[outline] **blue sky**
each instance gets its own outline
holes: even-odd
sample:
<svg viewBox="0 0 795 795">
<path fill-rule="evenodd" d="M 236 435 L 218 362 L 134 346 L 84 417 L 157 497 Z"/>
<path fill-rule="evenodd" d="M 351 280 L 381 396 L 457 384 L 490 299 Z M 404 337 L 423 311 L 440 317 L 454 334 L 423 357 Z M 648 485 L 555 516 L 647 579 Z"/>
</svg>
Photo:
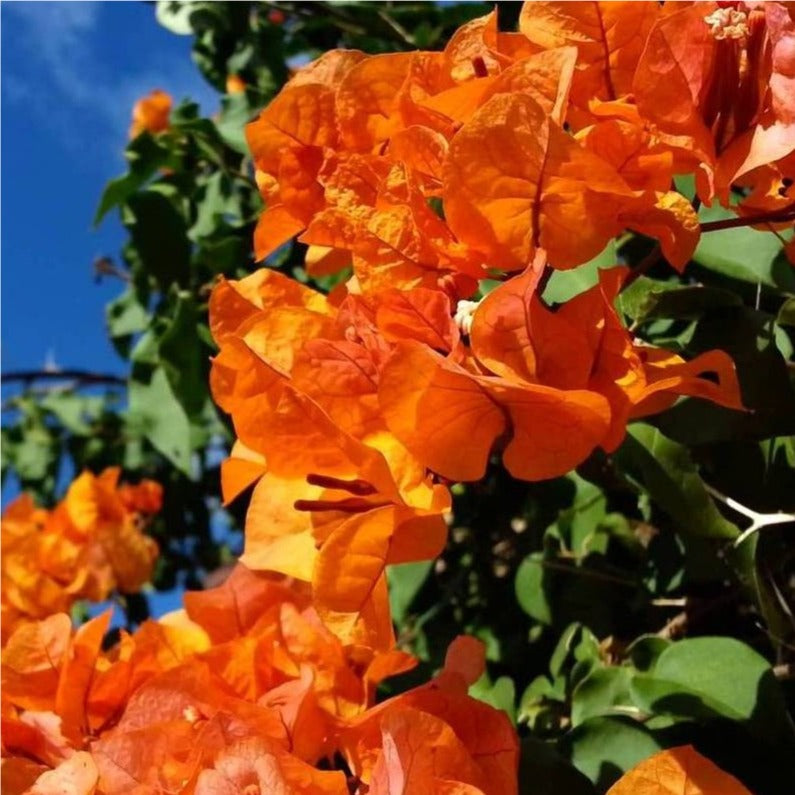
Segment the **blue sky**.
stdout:
<svg viewBox="0 0 795 795">
<path fill-rule="evenodd" d="M 105 372 L 124 373 L 124 364 L 113 352 L 104 330 L 103 305 L 120 291 L 120 283 L 110 279 L 97 286 L 92 279 L 91 263 L 98 254 L 117 255 L 125 234 L 115 217 L 108 217 L 98 231 L 90 226 L 104 183 L 124 170 L 123 153 L 132 106 L 136 99 L 156 86 L 168 91 L 178 100 L 187 95 L 199 101 L 205 114 L 214 112 L 218 95 L 205 83 L 190 59 L 191 37 L 178 37 L 157 25 L 153 5 L 136 2 L 3 2 L 0 6 L 2 29 L 2 365 L 3 371 L 41 367 L 47 359 L 63 367 L 83 367 Z"/>
<path fill-rule="evenodd" d="M 218 96 L 204 81 L 190 59 L 191 38 L 174 35 L 157 25 L 153 5 L 140 2 L 1 2 L 0 11 L 2 30 L 2 149 L 1 196 L 2 315 L 1 336 L 2 370 L 39 369 L 48 361 L 68 367 L 123 374 L 126 367 L 109 344 L 104 326 L 104 304 L 122 290 L 120 282 L 110 279 L 94 284 L 90 265 L 98 254 L 117 256 L 126 235 L 115 216 L 109 216 L 96 231 L 91 222 L 104 184 L 125 169 L 123 155 L 132 106 L 137 98 L 159 86 L 179 100 L 187 95 L 199 102 L 205 115 L 217 110 Z M 179 605 L 178 592 L 155 595 L 150 602 L 156 615 Z M 3 493 L 4 502 L 15 495 L 13 485 Z"/>
</svg>

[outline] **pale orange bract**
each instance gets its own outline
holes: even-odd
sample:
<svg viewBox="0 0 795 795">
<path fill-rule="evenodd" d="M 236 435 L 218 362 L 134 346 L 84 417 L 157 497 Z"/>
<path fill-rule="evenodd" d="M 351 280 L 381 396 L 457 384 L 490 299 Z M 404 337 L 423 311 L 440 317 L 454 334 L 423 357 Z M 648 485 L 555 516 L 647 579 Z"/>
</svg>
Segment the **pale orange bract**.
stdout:
<svg viewBox="0 0 795 795">
<path fill-rule="evenodd" d="M 607 795 L 752 795 L 749 791 L 733 777 L 722 770 L 709 760 L 697 753 L 692 746 L 683 746 L 662 751 L 645 760 L 628 772 L 609 790 Z"/>
<path fill-rule="evenodd" d="M 243 93 L 246 88 L 246 83 L 239 75 L 231 74 L 227 76 L 225 87 L 228 94 L 236 94 Z"/>
<path fill-rule="evenodd" d="M 170 118 L 173 102 L 172 97 L 164 91 L 156 89 L 137 101 L 133 108 L 132 115 L 132 121 L 129 133 L 129 138 L 135 138 L 144 131 L 154 134 L 162 132 L 168 129 L 170 125 Z"/>
</svg>

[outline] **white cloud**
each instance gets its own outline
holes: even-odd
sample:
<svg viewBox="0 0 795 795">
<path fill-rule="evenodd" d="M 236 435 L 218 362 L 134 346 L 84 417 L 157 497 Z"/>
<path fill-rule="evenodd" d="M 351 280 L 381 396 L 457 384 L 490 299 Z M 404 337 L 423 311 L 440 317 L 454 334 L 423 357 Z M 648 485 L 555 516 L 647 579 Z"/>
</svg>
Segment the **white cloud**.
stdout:
<svg viewBox="0 0 795 795">
<path fill-rule="evenodd" d="M 5 4 L 5 10 L 22 22 L 23 43 L 31 57 L 40 61 L 45 67 L 57 87 L 74 102 L 81 104 L 91 100 L 91 85 L 87 72 L 89 66 L 85 45 L 86 36 L 95 30 L 101 8 L 98 2 L 17 2 Z"/>
<path fill-rule="evenodd" d="M 174 52 L 158 52 L 128 69 L 124 68 L 125 59 L 120 57 L 108 65 L 95 47 L 102 35 L 102 17 L 113 13 L 114 2 L 32 2 L 3 2 L 4 45 L 13 47 L 22 57 L 4 58 L 3 93 L 9 103 L 25 103 L 42 122 L 58 129 L 59 140 L 73 151 L 85 149 L 88 144 L 95 151 L 98 144 L 114 155 L 119 157 L 126 140 L 132 106 L 137 99 L 154 88 L 161 88 L 172 94 L 177 102 L 187 95 L 199 102 L 205 115 L 214 112 L 218 102 L 217 96 L 188 58 Z M 121 39 L 117 45 L 126 55 L 127 46 Z M 152 10 L 151 25 L 157 26 Z"/>
</svg>

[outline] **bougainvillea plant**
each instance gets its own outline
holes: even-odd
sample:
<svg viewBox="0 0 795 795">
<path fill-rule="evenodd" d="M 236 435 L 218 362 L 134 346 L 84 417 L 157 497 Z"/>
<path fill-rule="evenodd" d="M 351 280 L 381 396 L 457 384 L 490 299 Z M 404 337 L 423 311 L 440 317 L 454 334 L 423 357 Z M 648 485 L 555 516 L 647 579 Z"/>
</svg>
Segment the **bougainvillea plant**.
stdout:
<svg viewBox="0 0 795 795">
<path fill-rule="evenodd" d="M 118 206 L 131 235 L 122 272 L 128 288 L 109 310 L 109 332 L 132 365 L 119 442 L 73 458 L 87 469 L 49 514 L 25 497 L 8 508 L 3 523 L 3 788 L 11 793 L 333 793 L 341 795 L 612 793 L 774 794 L 795 787 L 793 768 L 795 403 L 792 362 L 795 295 L 795 7 L 781 2 L 531 2 L 519 5 L 158 3 L 158 19 L 176 33 L 194 35 L 197 65 L 225 96 L 213 121 L 158 88 L 134 106 L 127 173 L 107 186 L 98 215 Z M 75 601 L 138 590 L 152 570 L 156 546 L 162 550 L 156 583 L 169 571 L 216 586 L 184 594 L 184 608 L 152 621 L 139 613 L 109 639 L 107 612 L 76 628 L 65 613 Z M 6 430 L 19 479 L 47 498 L 51 470 L 30 465 L 24 425 L 50 412 L 67 426 L 61 393 L 18 398 L 22 421 Z M 81 409 L 57 441 L 68 445 L 114 414 L 107 406 L 92 416 Z M 117 487 L 119 468 L 92 476 L 99 463 L 121 465 L 137 485 Z M 219 547 L 213 521 L 241 525 Z"/>
</svg>

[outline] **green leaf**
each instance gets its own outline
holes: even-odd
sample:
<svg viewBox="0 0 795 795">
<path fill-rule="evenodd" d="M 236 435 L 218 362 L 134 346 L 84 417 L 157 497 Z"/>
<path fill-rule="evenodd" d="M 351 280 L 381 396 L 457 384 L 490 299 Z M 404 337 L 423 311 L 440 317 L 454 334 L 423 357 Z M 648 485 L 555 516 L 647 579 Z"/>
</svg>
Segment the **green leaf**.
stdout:
<svg viewBox="0 0 795 795">
<path fill-rule="evenodd" d="M 200 413 L 208 398 L 206 358 L 197 337 L 198 313 L 195 301 L 190 293 L 180 293 L 177 298 L 175 311 L 172 319 L 159 341 L 159 356 L 174 394 L 176 398 L 190 417 Z"/>
<path fill-rule="evenodd" d="M 131 196 L 126 205 L 132 217 L 126 221 L 132 238 L 132 244 L 136 249 L 143 267 L 147 273 L 156 279 L 165 291 L 172 283 L 183 284 L 188 280 L 191 249 L 184 220 L 173 204 L 161 191 L 150 188 Z"/>
<path fill-rule="evenodd" d="M 775 233 L 755 230 L 747 226 L 703 233 L 694 256 L 694 261 L 714 272 L 756 285 L 760 284 L 795 292 L 795 276 L 792 267 L 777 257 L 784 245 Z M 702 208 L 699 214 L 702 223 L 712 221 L 735 218 L 736 214 L 715 202 L 711 208 Z"/>
<path fill-rule="evenodd" d="M 37 424 L 30 428 L 23 430 L 21 439 L 12 446 L 10 452 L 4 444 L 4 458 L 7 456 L 13 460 L 14 467 L 23 483 L 44 480 L 50 473 L 51 468 L 55 465 L 58 451 L 55 441 L 50 433 L 42 426 Z"/>
<path fill-rule="evenodd" d="M 632 698 L 641 709 L 654 714 L 666 714 L 699 720 L 721 717 L 742 722 L 754 736 L 765 738 L 795 752 L 795 735 L 780 688 L 767 661 L 752 649 L 739 641 L 728 637 L 704 637 L 682 640 L 663 650 L 650 672 L 633 676 L 631 687 Z"/>
<path fill-rule="evenodd" d="M 230 234 L 228 228 L 224 233 L 220 233 L 212 238 L 203 238 L 194 258 L 195 263 L 204 267 L 212 274 L 221 273 L 228 274 L 238 268 L 247 268 L 251 260 L 250 232 L 248 227 L 241 230 L 235 230 L 235 234 Z"/>
<path fill-rule="evenodd" d="M 197 206 L 197 220 L 188 232 L 192 240 L 198 241 L 214 232 L 228 223 L 238 223 L 242 220 L 240 216 L 240 197 L 233 192 L 230 178 L 222 172 L 218 171 L 210 176 L 201 187 L 196 198 Z"/>
<path fill-rule="evenodd" d="M 577 726 L 590 718 L 635 710 L 630 694 L 630 684 L 633 674 L 632 670 L 627 667 L 596 668 L 586 678 L 579 682 L 573 693 L 571 717 L 572 725 Z"/>
<path fill-rule="evenodd" d="M 617 263 L 617 253 L 615 241 L 611 241 L 600 254 L 588 262 L 575 268 L 567 270 L 555 270 L 546 286 L 543 295 L 545 301 L 553 303 L 562 303 L 581 293 L 597 284 L 599 280 L 598 269 L 614 267 Z"/>
<path fill-rule="evenodd" d="M 129 169 L 128 173 L 110 181 L 104 190 L 94 218 L 94 225 L 98 225 L 109 210 L 125 202 L 159 169 L 170 163 L 171 152 L 161 139 L 156 139 L 145 131 L 128 144 L 125 154 Z"/>
<path fill-rule="evenodd" d="M 486 672 L 470 687 L 469 695 L 494 707 L 505 712 L 514 724 L 516 720 L 516 698 L 515 685 L 511 677 L 503 676 L 492 682 Z"/>
<path fill-rule="evenodd" d="M 723 307 L 742 306 L 742 301 L 736 293 L 719 288 L 699 286 L 678 287 L 672 284 L 641 278 L 635 281 L 626 292 L 631 294 L 625 299 L 623 293 L 619 296 L 620 308 L 638 323 L 661 318 L 669 318 L 683 320 L 696 320 L 706 313 Z"/>
<path fill-rule="evenodd" d="M 594 783 L 600 792 L 604 792 L 624 773 L 644 759 L 659 751 L 661 746 L 652 734 L 640 724 L 624 717 L 596 717 L 585 721 L 563 738 L 560 744 L 561 752 L 573 763 L 576 768 Z"/>
<path fill-rule="evenodd" d="M 125 292 L 106 305 L 105 314 L 108 331 L 112 342 L 120 354 L 125 357 L 129 355 L 129 347 L 132 335 L 143 332 L 148 328 L 150 317 L 148 310 L 139 302 L 138 297 L 134 289 L 128 288 Z"/>
<path fill-rule="evenodd" d="M 559 692 L 546 676 L 536 676 L 525 689 L 520 699 L 517 717 L 518 722 L 533 725 L 545 701 L 556 701 L 563 702 L 565 698 L 565 691 Z"/>
<path fill-rule="evenodd" d="M 192 35 L 194 31 L 191 21 L 191 17 L 199 7 L 208 4 L 191 0 L 187 2 L 176 0 L 158 0 L 156 7 L 156 19 L 165 28 L 178 35 Z"/>
<path fill-rule="evenodd" d="M 88 397 L 67 393 L 50 392 L 41 402 L 41 406 L 56 416 L 63 426 L 75 434 L 82 435 L 89 433 L 91 429 L 87 420 L 92 416 L 96 416 L 101 410 L 104 402 L 103 398 L 95 397 Z"/>
<path fill-rule="evenodd" d="M 255 109 L 251 106 L 246 91 L 224 96 L 221 101 L 221 113 L 216 125 L 219 133 L 225 142 L 234 150 L 244 155 L 249 155 L 249 150 L 245 135 L 245 127 L 255 114 Z"/>
<path fill-rule="evenodd" d="M 545 571 L 543 567 L 544 553 L 536 552 L 527 556 L 518 567 L 515 579 L 515 592 L 518 603 L 527 614 L 540 623 L 550 625 L 552 624 L 552 611 L 544 585 Z"/>
<path fill-rule="evenodd" d="M 653 634 L 648 634 L 641 636 L 634 641 L 627 650 L 631 661 L 637 670 L 642 671 L 646 671 L 653 667 L 660 655 L 667 647 L 671 645 L 671 641 Z"/>
<path fill-rule="evenodd" d="M 161 367 L 153 371 L 148 381 L 134 377 L 130 384 L 129 395 L 129 410 L 131 423 L 138 426 L 143 434 L 155 448 L 173 463 L 175 467 L 188 476 L 192 476 L 191 457 L 191 428 L 186 414 L 173 392 L 165 372 Z"/>
<path fill-rule="evenodd" d="M 795 298 L 788 298 L 782 305 L 779 310 L 777 317 L 777 324 L 795 327 Z"/>
<path fill-rule="evenodd" d="M 633 423 L 629 428 L 625 441 L 615 455 L 619 468 L 631 476 L 674 521 L 681 532 L 698 536 L 729 539 L 740 534 L 736 525 L 723 517 L 708 494 L 686 447 L 669 439 L 655 428 L 644 423 Z"/>
<path fill-rule="evenodd" d="M 407 616 L 412 603 L 427 579 L 433 565 L 433 561 L 422 561 L 418 562 L 393 565 L 388 568 L 387 573 L 389 585 L 389 594 L 393 620 L 397 625 L 401 625 Z"/>
<path fill-rule="evenodd" d="M 768 313 L 744 307 L 728 307 L 708 315 L 698 322 L 688 348 L 693 354 L 714 349 L 724 350 L 735 362 L 744 405 L 749 411 L 734 411 L 699 400 L 684 400 L 655 418 L 654 422 L 664 433 L 677 441 L 690 445 L 746 439 L 757 439 L 795 433 L 795 393 L 787 364 L 778 349 L 775 336 L 774 317 Z"/>
<path fill-rule="evenodd" d="M 632 320 L 638 320 L 643 317 L 651 296 L 656 296 L 665 291 L 677 289 L 680 285 L 676 282 L 668 282 L 656 280 L 642 275 L 635 279 L 628 287 L 620 292 L 615 301 L 616 308 L 625 315 Z"/>
</svg>

